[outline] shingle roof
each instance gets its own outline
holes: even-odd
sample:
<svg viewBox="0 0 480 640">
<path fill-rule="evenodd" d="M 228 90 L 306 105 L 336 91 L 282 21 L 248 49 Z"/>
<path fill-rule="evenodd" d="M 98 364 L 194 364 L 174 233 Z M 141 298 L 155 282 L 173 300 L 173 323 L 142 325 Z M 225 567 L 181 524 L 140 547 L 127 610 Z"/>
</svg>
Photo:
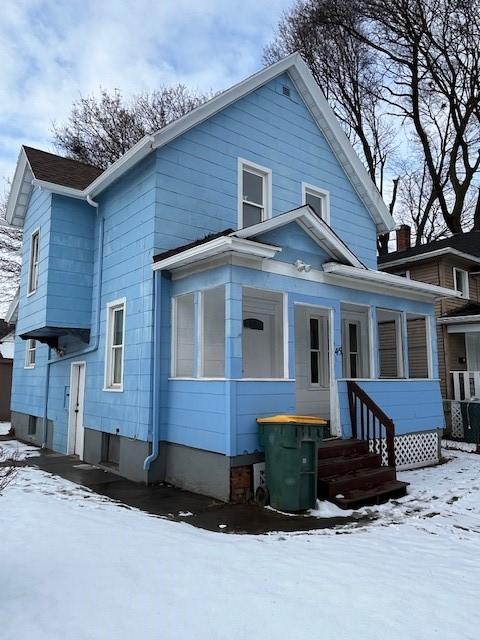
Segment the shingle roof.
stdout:
<svg viewBox="0 0 480 640">
<path fill-rule="evenodd" d="M 214 234 L 210 234 L 202 238 L 189 243 L 158 254 L 153 257 L 153 262 L 155 263 L 178 254 L 190 249 L 221 237 L 227 236 L 235 231 L 229 228 Z"/>
<path fill-rule="evenodd" d="M 379 264 L 387 264 L 394 260 L 399 260 L 429 253 L 440 249 L 451 248 L 480 258 L 480 231 L 471 231 L 466 233 L 461 233 L 455 234 L 449 237 L 416 247 L 412 247 L 404 251 L 396 251 L 383 256 L 379 256 L 378 261 Z"/>
<path fill-rule="evenodd" d="M 91 165 L 26 146 L 23 146 L 27 158 L 35 178 L 48 182 L 81 190 L 85 188 L 103 172 L 103 170 Z"/>
<path fill-rule="evenodd" d="M 480 303 L 470 302 L 465 305 L 450 312 L 441 316 L 442 318 L 453 317 L 473 316 L 480 315 Z"/>
</svg>

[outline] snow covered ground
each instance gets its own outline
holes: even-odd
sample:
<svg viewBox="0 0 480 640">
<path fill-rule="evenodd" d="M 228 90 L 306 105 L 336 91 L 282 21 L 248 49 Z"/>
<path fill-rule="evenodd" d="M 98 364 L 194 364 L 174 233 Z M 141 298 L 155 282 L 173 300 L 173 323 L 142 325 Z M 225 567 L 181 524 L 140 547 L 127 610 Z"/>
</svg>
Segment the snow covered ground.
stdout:
<svg viewBox="0 0 480 640">
<path fill-rule="evenodd" d="M 387 640 L 471 640 L 479 638 L 478 584 L 480 571 L 480 455 L 448 451 L 449 463 L 437 467 L 398 474 L 411 483 L 409 495 L 397 502 L 374 509 L 379 517 L 375 522 L 359 528 L 349 525 L 339 529 L 296 534 L 277 533 L 264 536 L 245 536 L 208 532 L 128 509 L 59 478 L 32 468 L 21 468 L 14 484 L 0 497 L 0 611 L 0 637 L 9 639 L 64 640 L 204 639 Z"/>
</svg>

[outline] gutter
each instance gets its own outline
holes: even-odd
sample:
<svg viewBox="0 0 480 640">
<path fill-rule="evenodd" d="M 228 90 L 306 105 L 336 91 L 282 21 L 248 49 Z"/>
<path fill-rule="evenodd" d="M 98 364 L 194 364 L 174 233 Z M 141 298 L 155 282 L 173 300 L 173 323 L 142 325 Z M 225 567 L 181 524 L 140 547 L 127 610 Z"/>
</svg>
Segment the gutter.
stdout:
<svg viewBox="0 0 480 640">
<path fill-rule="evenodd" d="M 104 220 L 103 217 L 100 221 L 98 248 L 98 273 L 97 288 L 96 311 L 96 323 L 94 340 L 93 344 L 85 348 L 63 356 L 51 359 L 51 347 L 48 351 L 48 357 L 46 365 L 46 371 L 43 419 L 43 437 L 42 448 L 46 448 L 47 444 L 48 418 L 47 419 L 48 407 L 48 398 L 50 379 L 50 366 L 56 363 L 65 361 L 72 358 L 94 352 L 98 349 L 100 336 L 101 298 L 103 274 L 103 258 L 104 236 Z M 97 209 L 97 217 L 99 211 L 98 204 L 91 200 L 86 199 L 88 203 Z"/>
<path fill-rule="evenodd" d="M 150 454 L 145 458 L 143 467 L 146 473 L 146 481 L 148 484 L 148 472 L 153 461 L 157 459 L 159 452 L 160 424 L 160 404 L 159 400 L 160 390 L 160 371 L 159 373 L 160 361 L 159 353 L 160 347 L 159 339 L 160 333 L 161 309 L 161 300 L 162 286 L 161 279 L 162 275 L 160 270 L 153 270 L 152 312 L 153 335 L 152 358 L 153 359 L 152 366 L 153 373 L 152 380 L 152 412 L 151 416 L 152 424 L 152 449 Z"/>
</svg>

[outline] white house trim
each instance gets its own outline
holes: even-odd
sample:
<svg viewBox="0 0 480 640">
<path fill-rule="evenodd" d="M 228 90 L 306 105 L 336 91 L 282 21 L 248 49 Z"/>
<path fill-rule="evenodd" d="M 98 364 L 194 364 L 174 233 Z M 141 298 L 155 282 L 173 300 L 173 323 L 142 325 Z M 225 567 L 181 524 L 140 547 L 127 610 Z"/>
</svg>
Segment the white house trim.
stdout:
<svg viewBox="0 0 480 640">
<path fill-rule="evenodd" d="M 222 236 L 176 254 L 154 263 L 152 267 L 154 271 L 181 267 L 191 263 L 206 259 L 227 252 L 232 252 L 249 255 L 260 258 L 272 258 L 282 248 L 274 246 L 228 236 Z"/>
<path fill-rule="evenodd" d="M 146 136 L 109 167 L 84 190 L 80 192 L 83 198 L 94 197 L 154 149 L 161 147 L 271 80 L 287 71 L 320 129 L 325 136 L 337 158 L 376 224 L 378 234 L 393 230 L 395 224 L 380 194 L 347 138 L 322 92 L 299 53 L 294 53 L 247 78 L 168 125 L 152 136 Z M 22 149 L 17 167 L 7 208 L 7 221 L 22 227 L 26 208 L 31 192 L 31 168 L 29 182 L 26 170 L 28 163 Z M 23 205 L 23 211 L 17 208 L 19 192 L 25 182 L 30 190 Z"/>
<path fill-rule="evenodd" d="M 276 216 L 259 224 L 235 231 L 229 235 L 241 238 L 251 238 L 288 224 L 295 221 L 321 248 L 334 257 L 347 262 L 351 265 L 361 269 L 365 269 L 365 267 L 328 225 L 325 221 L 319 218 L 307 204 L 291 211 Z"/>
<path fill-rule="evenodd" d="M 416 292 L 426 294 L 436 299 L 448 297 L 457 298 L 462 298 L 463 296 L 454 290 L 413 280 L 387 273 L 365 269 L 358 269 L 353 267 L 331 262 L 323 265 L 324 271 L 330 274 L 348 278 L 361 280 L 372 283 L 388 285 L 404 291 Z"/>
<path fill-rule="evenodd" d="M 480 264 L 480 257 L 474 256 L 450 247 L 447 247 L 438 249 L 403 258 L 396 259 L 379 264 L 378 269 L 383 270 L 391 267 L 402 266 L 407 263 L 416 262 L 444 255 L 453 255 L 477 264 Z"/>
<path fill-rule="evenodd" d="M 330 195 L 329 191 L 314 185 L 302 181 L 301 190 L 301 200 L 302 204 L 306 205 L 306 197 L 307 191 L 318 197 L 322 200 L 323 208 L 322 214 L 322 219 L 328 224 L 330 224 Z"/>
</svg>

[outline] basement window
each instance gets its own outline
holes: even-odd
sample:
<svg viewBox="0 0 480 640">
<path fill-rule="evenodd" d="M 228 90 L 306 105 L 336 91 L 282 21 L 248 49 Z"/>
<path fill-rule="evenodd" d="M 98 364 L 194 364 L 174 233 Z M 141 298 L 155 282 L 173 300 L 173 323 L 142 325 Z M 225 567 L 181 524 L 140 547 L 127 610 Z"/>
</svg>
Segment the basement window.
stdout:
<svg viewBox="0 0 480 640">
<path fill-rule="evenodd" d="M 403 367 L 402 334 L 401 325 L 401 312 L 383 309 L 377 309 L 378 348 L 379 356 L 379 370 L 380 378 L 400 378 L 404 376 Z"/>
</svg>

